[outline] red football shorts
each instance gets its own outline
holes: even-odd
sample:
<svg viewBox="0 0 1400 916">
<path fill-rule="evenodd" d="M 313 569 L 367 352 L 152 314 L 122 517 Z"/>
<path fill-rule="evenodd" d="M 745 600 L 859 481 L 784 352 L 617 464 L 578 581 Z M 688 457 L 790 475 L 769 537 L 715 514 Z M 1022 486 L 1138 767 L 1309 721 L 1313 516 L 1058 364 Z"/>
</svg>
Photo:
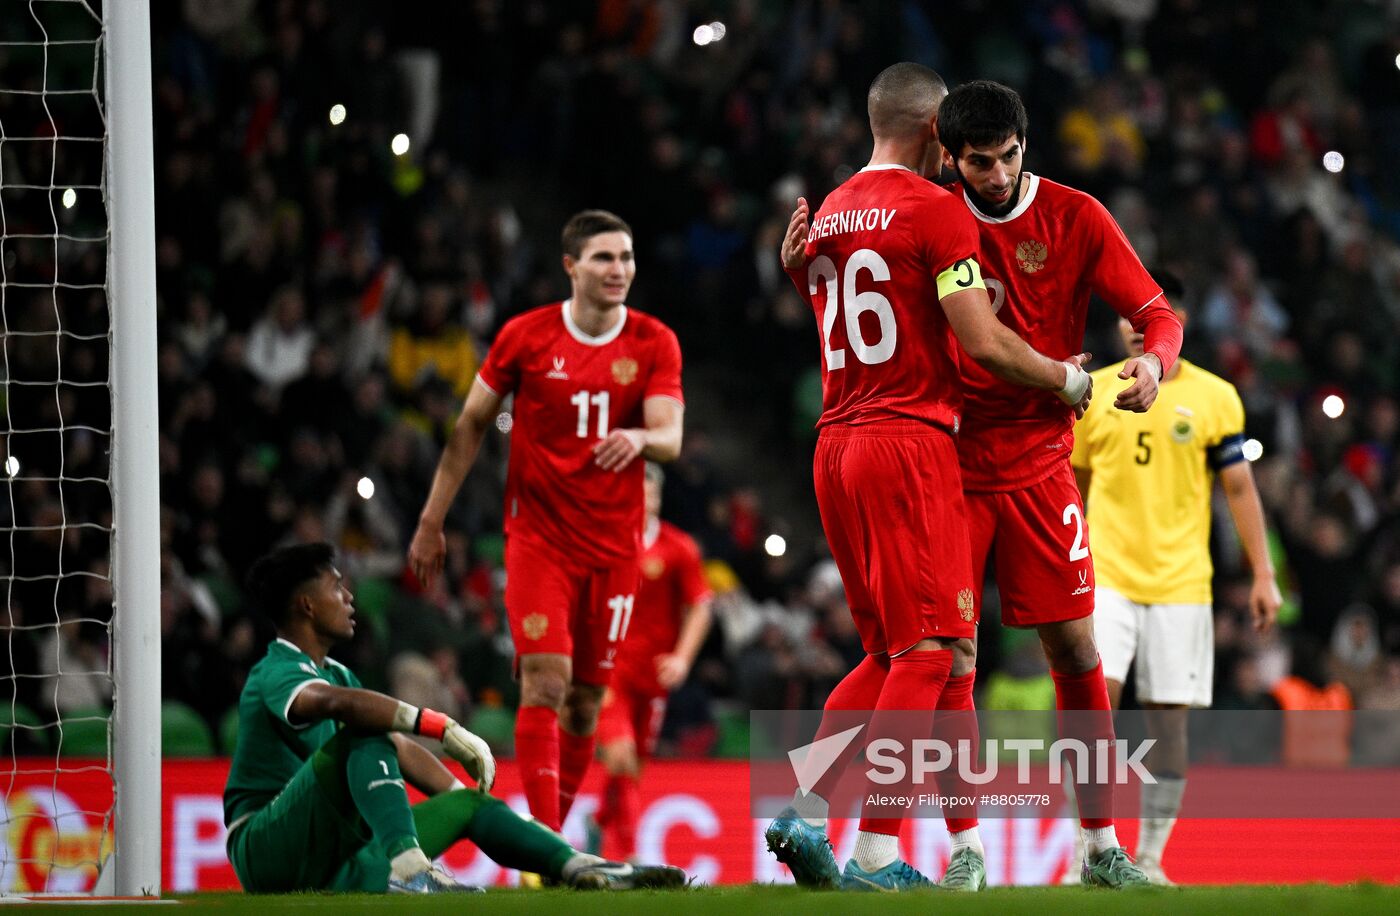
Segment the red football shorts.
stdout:
<svg viewBox="0 0 1400 916">
<path fill-rule="evenodd" d="M 518 538 L 507 538 L 505 555 L 506 577 L 505 603 L 517 658 L 533 654 L 563 654 L 573 658 L 573 680 L 605 687 L 612 677 L 617 652 L 629 622 L 641 573 L 635 557 L 609 568 L 593 569 L 575 565 L 564 555 Z"/>
<path fill-rule="evenodd" d="M 623 741 L 632 741 L 640 757 L 647 758 L 654 753 L 656 742 L 665 716 L 667 695 L 632 691 L 622 680 L 614 681 L 605 695 L 596 732 L 597 741 L 600 746 Z"/>
<path fill-rule="evenodd" d="M 1004 625 L 1025 627 L 1086 617 L 1093 612 L 1095 580 L 1081 496 L 1068 460 L 1063 461 L 1049 477 L 1026 488 L 1007 491 L 969 491 L 966 495 L 973 568 L 980 584 L 990 556 L 994 560 Z"/>
<path fill-rule="evenodd" d="M 944 430 L 915 421 L 891 421 L 858 426 L 828 426 L 821 431 L 814 459 L 815 490 L 827 540 L 845 586 L 848 603 L 866 652 L 897 655 L 925 638 L 971 638 L 977 617 L 958 460 L 953 439 Z"/>
</svg>

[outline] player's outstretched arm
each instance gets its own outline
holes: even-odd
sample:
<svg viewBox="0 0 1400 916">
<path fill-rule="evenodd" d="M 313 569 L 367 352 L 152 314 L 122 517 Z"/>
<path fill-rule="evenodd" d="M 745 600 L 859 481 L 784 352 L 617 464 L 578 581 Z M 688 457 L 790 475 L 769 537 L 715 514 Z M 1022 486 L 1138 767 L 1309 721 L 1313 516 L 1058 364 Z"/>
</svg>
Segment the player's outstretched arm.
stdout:
<svg viewBox="0 0 1400 916">
<path fill-rule="evenodd" d="M 1091 355 L 1082 353 L 1063 362 L 1050 359 L 1034 349 L 996 318 L 984 287 L 970 287 L 941 295 L 940 301 L 960 343 L 971 357 L 990 372 L 1007 381 L 1034 388 L 1052 390 L 1066 403 L 1074 406 L 1081 415 L 1092 394 L 1092 380 L 1082 367 Z"/>
<path fill-rule="evenodd" d="M 643 405 L 645 429 L 614 429 L 594 447 L 595 463 L 604 470 L 621 471 L 639 456 L 658 462 L 669 462 L 679 456 L 682 443 L 684 405 L 672 397 L 657 396 L 647 398 Z"/>
<path fill-rule="evenodd" d="M 329 719 L 343 723 L 347 727 L 372 734 L 393 733 L 418 734 L 441 741 L 444 751 L 460 763 L 485 792 L 494 783 L 495 761 L 486 743 L 444 714 L 430 709 L 421 709 L 378 692 L 360 688 L 342 687 L 314 679 L 298 691 L 288 711 L 288 721 L 295 724 L 308 723 Z"/>
<path fill-rule="evenodd" d="M 1266 525 L 1261 501 L 1254 480 L 1250 464 L 1246 461 L 1238 461 L 1221 470 L 1219 475 L 1230 512 L 1234 521 L 1252 571 L 1253 580 L 1250 595 L 1250 611 L 1256 630 L 1263 632 L 1274 622 L 1283 600 L 1276 581 L 1276 575 L 1268 550 Z"/>
<path fill-rule="evenodd" d="M 446 544 L 443 529 L 447 513 L 478 453 L 485 433 L 499 412 L 502 398 L 482 383 L 478 377 L 474 382 L 436 469 L 430 491 L 409 549 L 409 563 L 415 575 L 424 586 L 431 586 L 442 569 L 446 553 Z"/>
</svg>

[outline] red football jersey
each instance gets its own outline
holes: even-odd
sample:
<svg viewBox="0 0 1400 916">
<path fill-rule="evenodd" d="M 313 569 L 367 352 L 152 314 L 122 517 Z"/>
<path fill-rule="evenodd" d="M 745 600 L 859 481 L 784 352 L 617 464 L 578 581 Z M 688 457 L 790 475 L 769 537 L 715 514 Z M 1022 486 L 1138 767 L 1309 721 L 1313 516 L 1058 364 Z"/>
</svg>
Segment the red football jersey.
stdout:
<svg viewBox="0 0 1400 916">
<path fill-rule="evenodd" d="M 711 592 L 703 572 L 700 550 L 694 540 L 680 529 L 666 522 L 659 522 L 643 534 L 643 547 L 640 555 L 641 583 L 618 656 L 615 679 L 635 693 L 663 694 L 667 692 L 656 683 L 656 656 L 673 651 L 680 631 L 683 610 L 709 597 Z"/>
<path fill-rule="evenodd" d="M 956 431 L 961 398 L 954 335 L 939 302 L 937 276 L 960 264 L 971 286 L 977 249 L 977 226 L 956 197 L 902 166 L 882 166 L 864 168 L 829 195 L 811 221 L 806 249 L 808 265 L 789 274 L 814 310 L 818 322 L 823 370 L 823 411 L 818 427 L 911 417 Z"/>
<path fill-rule="evenodd" d="M 1041 354 L 1063 360 L 1081 352 L 1091 292 L 1139 327 L 1160 311 L 1176 322 L 1165 299 L 1109 212 L 1094 197 L 1026 172 L 1023 197 L 1016 207 L 1004 217 L 990 217 L 977 210 L 963 189 L 959 191 L 979 230 L 983 273 L 998 318 Z M 965 390 L 964 422 L 958 446 L 966 490 L 1006 490 L 1027 487 L 1045 478 L 1059 462 L 1067 461 L 1072 447 L 1073 410 L 1053 392 L 1026 388 L 998 379 L 964 354 L 961 361 Z M 1166 369 L 1176 354 L 1162 361 Z"/>
<path fill-rule="evenodd" d="M 498 334 L 477 377 L 497 395 L 515 394 L 506 494 L 505 529 L 508 537 L 525 539 L 565 553 L 584 566 L 597 569 L 636 556 L 643 519 L 643 460 L 637 459 L 619 473 L 597 467 L 592 448 L 613 429 L 644 427 L 644 399 L 661 396 L 682 400 L 680 348 L 675 334 L 656 318 L 624 307 L 621 321 L 598 338 L 587 335 L 573 322 L 567 301 L 535 308 L 508 321 Z"/>
</svg>

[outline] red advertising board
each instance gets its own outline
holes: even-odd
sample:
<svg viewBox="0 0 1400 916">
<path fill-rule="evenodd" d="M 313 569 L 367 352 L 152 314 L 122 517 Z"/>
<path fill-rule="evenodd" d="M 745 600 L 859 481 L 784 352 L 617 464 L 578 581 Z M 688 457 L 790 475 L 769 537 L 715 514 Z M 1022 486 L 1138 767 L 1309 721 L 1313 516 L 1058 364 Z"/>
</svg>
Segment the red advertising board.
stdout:
<svg viewBox="0 0 1400 916">
<path fill-rule="evenodd" d="M 1274 883 L 1374 881 L 1400 884 L 1400 820 L 1184 819 L 1177 824 L 1164 866 L 1178 883 Z M 748 767 L 743 761 L 655 761 L 645 774 L 638 842 L 642 857 L 678 864 L 703 883 L 782 882 L 790 879 L 764 850 L 763 823 L 750 817 Z M 97 861 L 111 849 L 110 825 L 104 825 L 112 794 L 111 778 L 99 767 L 54 775 L 41 769 L 50 761 L 21 760 L 11 774 L 0 773 L 6 796 L 0 818 L 0 891 L 81 892 L 93 886 Z M 176 891 L 235 888 L 238 884 L 225 856 L 221 794 L 228 762 L 171 760 L 164 763 L 162 835 L 165 889 Z M 1073 850 L 1074 821 L 1062 818 L 983 819 L 981 831 L 988 852 L 989 883 L 1031 885 L 1057 882 Z M 940 874 L 947 857 L 947 834 L 941 820 L 915 820 L 903 839 L 907 859 L 925 873 Z M 444 859 L 461 881 L 480 884 L 510 884 L 516 878 L 464 842 Z M 583 819 L 599 805 L 602 778 L 594 768 L 564 829 L 571 842 L 582 843 Z M 525 803 L 515 768 L 507 763 L 501 770 L 495 793 L 523 812 Z M 833 821 L 830 829 L 839 861 L 849 855 L 855 839 L 855 822 Z M 1119 836 L 1131 849 L 1137 825 L 1128 820 L 1119 824 Z"/>
</svg>

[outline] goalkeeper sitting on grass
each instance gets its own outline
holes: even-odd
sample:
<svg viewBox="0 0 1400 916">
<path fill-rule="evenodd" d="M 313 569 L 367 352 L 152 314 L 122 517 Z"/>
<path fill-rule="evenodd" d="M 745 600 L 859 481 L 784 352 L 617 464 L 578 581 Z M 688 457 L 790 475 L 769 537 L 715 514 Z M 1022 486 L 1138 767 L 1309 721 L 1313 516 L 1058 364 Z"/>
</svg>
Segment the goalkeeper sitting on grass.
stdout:
<svg viewBox="0 0 1400 916">
<path fill-rule="evenodd" d="M 276 626 L 278 637 L 249 675 L 239 703 L 239 738 L 224 795 L 229 857 L 244 889 L 254 892 L 313 890 L 435 892 L 477 890 L 459 885 L 431 861 L 461 839 L 471 840 L 500 865 L 536 873 L 574 887 L 603 888 L 673 886 L 685 882 L 684 872 L 670 866 L 629 866 L 578 852 L 553 831 L 520 816 L 488 793 L 496 773 L 493 755 L 482 740 L 442 713 L 418 708 L 364 688 L 350 670 L 326 656 L 330 645 L 354 636 L 353 599 L 334 563 L 333 549 L 325 543 L 279 549 L 257 561 L 249 575 L 250 590 Z M 467 789 L 435 756 L 407 737 L 410 733 L 431 737 L 476 780 L 479 789 Z M 404 784 L 405 778 L 430 798 L 410 807 Z"/>
</svg>

